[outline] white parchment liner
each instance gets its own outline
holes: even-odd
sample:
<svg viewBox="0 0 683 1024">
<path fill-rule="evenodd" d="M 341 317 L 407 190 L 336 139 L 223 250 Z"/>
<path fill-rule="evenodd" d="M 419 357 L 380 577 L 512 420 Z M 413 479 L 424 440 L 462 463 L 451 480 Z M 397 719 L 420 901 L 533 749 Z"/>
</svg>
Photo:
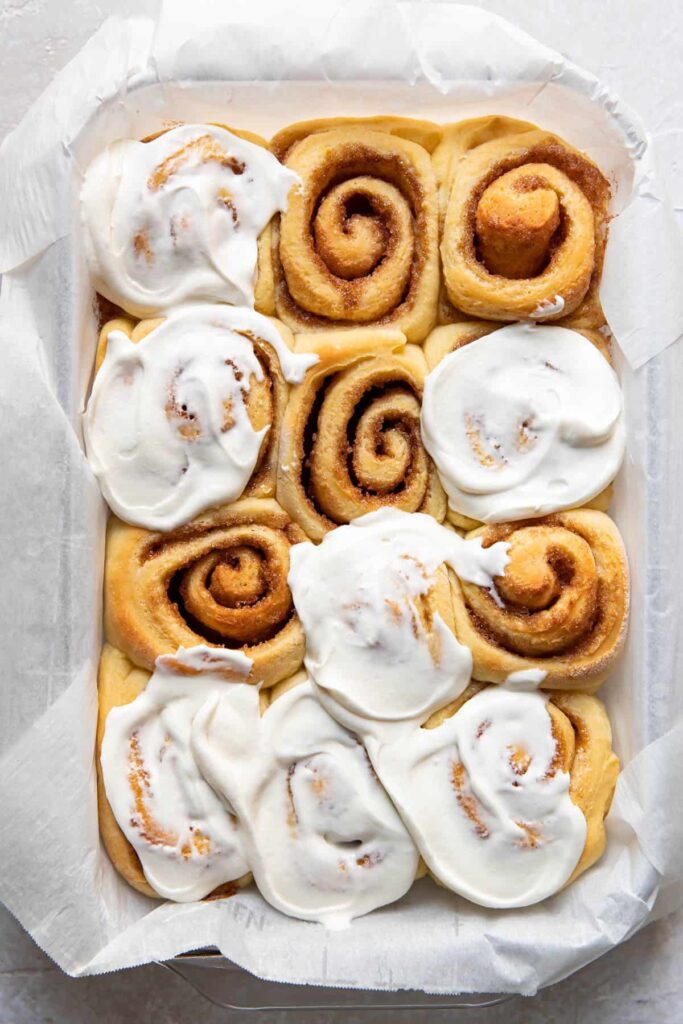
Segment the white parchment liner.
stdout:
<svg viewBox="0 0 683 1024">
<path fill-rule="evenodd" d="M 415 988 L 441 993 L 505 991 L 527 993 L 565 976 L 620 942 L 650 918 L 679 905 L 683 873 L 683 687 L 675 668 L 683 634 L 678 582 L 683 574 L 683 551 L 677 527 L 683 490 L 683 448 L 678 443 L 683 412 L 683 364 L 677 340 L 683 332 L 683 242 L 656 178 L 646 135 L 636 118 L 598 81 L 509 24 L 479 9 L 440 3 L 245 3 L 136 3 L 134 19 L 111 18 L 58 77 L 0 149 L 0 395 L 4 436 L 0 482 L 0 615 L 2 620 L 0 750 L 0 897 L 61 968 L 75 975 L 118 969 L 209 945 L 265 979 L 380 989 Z M 278 915 L 251 889 L 227 901 L 175 906 L 136 895 L 117 875 L 99 843 L 93 758 L 105 508 L 81 450 L 80 416 L 90 380 L 95 342 L 92 297 L 82 263 L 75 198 L 83 169 L 92 155 L 116 137 L 144 135 L 171 120 L 215 120 L 269 134 L 289 121 L 321 115 L 395 113 L 448 121 L 492 112 L 516 115 L 557 131 L 596 159 L 613 181 L 616 193 L 602 297 L 622 352 L 620 371 L 626 398 L 629 450 L 613 510 L 629 549 L 633 573 L 633 611 L 627 651 L 620 671 L 602 690 L 614 726 L 615 744 L 625 766 L 609 821 L 609 847 L 602 861 L 565 892 L 534 908 L 503 913 L 477 908 L 423 880 L 403 900 L 335 933 Z"/>
</svg>

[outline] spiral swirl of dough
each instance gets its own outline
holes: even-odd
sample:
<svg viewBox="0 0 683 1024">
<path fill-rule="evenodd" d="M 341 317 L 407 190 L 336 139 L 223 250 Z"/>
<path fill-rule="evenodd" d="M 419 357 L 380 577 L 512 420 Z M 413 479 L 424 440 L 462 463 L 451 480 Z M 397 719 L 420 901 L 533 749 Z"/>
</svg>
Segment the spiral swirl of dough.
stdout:
<svg viewBox="0 0 683 1024">
<path fill-rule="evenodd" d="M 278 316 L 294 330 L 307 331 L 365 324 L 386 325 L 402 329 L 410 341 L 421 341 L 435 323 L 438 288 L 438 254 L 436 184 L 429 153 L 422 142 L 432 145 L 435 132 L 420 124 L 391 119 L 377 121 L 302 125 L 283 130 L 271 143 L 273 150 L 302 181 L 301 190 L 292 192 L 288 208 L 273 231 L 274 304 Z"/>
<path fill-rule="evenodd" d="M 329 529 L 387 505 L 405 511 L 428 511 L 441 521 L 445 514 L 445 497 L 423 445 L 420 430 L 420 405 L 426 365 L 421 349 L 407 344 L 401 332 L 376 329 L 359 329 L 352 332 L 332 332 L 312 338 L 297 337 L 296 351 L 316 352 L 319 360 L 292 391 L 281 429 L 277 491 L 278 501 L 313 539 L 320 539 Z"/>
<path fill-rule="evenodd" d="M 248 680 L 269 686 L 295 672 L 303 660 L 304 638 L 287 583 L 290 546 L 307 538 L 272 499 L 247 498 L 205 513 L 183 527 L 166 534 L 148 532 L 112 519 L 108 532 L 105 583 L 105 629 L 109 641 L 150 672 L 158 655 L 201 644 L 225 647 L 243 651 L 254 663 Z"/>
<path fill-rule="evenodd" d="M 490 320 L 521 320 L 550 321 L 572 317 L 573 326 L 598 327 L 603 321 L 597 295 L 606 238 L 610 186 L 596 164 L 555 135 L 507 118 L 482 118 L 447 127 L 434 159 L 441 186 L 443 223 L 441 253 L 446 290 L 453 309 L 441 319 L 461 319 L 463 314 Z"/>
<path fill-rule="evenodd" d="M 495 579 L 495 591 L 454 579 L 453 589 L 456 636 L 473 651 L 473 678 L 484 681 L 503 682 L 509 673 L 532 668 L 546 671 L 543 687 L 592 691 L 607 677 L 621 649 L 625 638 L 629 599 L 628 568 L 623 543 L 616 527 L 608 516 L 598 511 L 583 509 L 555 514 L 543 519 L 480 528 L 466 535 L 470 538 L 481 537 L 485 547 L 500 540 L 509 543 L 509 561 L 503 574 Z"/>
</svg>

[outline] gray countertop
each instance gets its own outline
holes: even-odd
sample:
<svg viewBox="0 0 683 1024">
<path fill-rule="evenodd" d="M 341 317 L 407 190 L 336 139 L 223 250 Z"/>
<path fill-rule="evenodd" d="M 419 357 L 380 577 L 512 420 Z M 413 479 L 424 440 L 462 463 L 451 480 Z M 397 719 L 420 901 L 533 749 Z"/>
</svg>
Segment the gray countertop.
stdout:
<svg viewBox="0 0 683 1024">
<path fill-rule="evenodd" d="M 481 0 L 477 5 L 516 20 L 523 28 L 599 75 L 640 113 L 653 136 L 663 176 L 678 210 L 683 212 L 683 78 L 680 52 L 683 24 L 683 8 L 669 0 L 571 0 Z M 141 1024 L 166 1024 L 201 1019 L 204 1024 L 230 1020 L 243 1021 L 246 1015 L 209 1007 L 180 980 L 157 966 L 102 977 L 73 980 L 61 974 L 4 909 L 0 908 L 0 1021 L 4 1024 L 84 1024 L 96 1020 L 106 1024 L 132 1019 Z M 579 1021 L 593 1024 L 679 1024 L 683 1019 L 683 910 L 648 927 L 630 941 L 577 974 L 530 1000 L 517 999 L 486 1010 L 435 1013 L 429 1020 L 476 1021 L 480 1024 L 572 1024 Z M 69 60 L 108 14 L 135 9 L 130 0 L 94 3 L 89 0 L 0 0 L 0 138 L 11 129 L 60 67 Z M 313 1024 L 329 1020 L 423 1020 L 426 1012 L 333 1016 L 324 1013 L 305 1016 Z M 260 1018 L 272 1022 L 298 1017 L 270 1013 Z"/>
</svg>

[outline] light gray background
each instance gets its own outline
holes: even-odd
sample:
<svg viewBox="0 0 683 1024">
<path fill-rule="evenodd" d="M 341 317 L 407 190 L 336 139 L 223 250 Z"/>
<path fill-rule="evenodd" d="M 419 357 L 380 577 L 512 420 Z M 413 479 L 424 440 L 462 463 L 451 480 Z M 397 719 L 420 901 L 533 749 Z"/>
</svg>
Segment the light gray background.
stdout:
<svg viewBox="0 0 683 1024">
<path fill-rule="evenodd" d="M 683 211 L 683 6 L 672 0 L 481 0 L 476 4 L 515 20 L 520 26 L 600 76 L 640 113 L 654 138 L 663 177 L 678 213 Z M 0 908 L 0 1024 L 113 1024 L 134 1019 L 137 1024 L 173 1024 L 200 1019 L 205 1024 L 244 1019 L 246 1015 L 210 1008 L 178 979 L 154 966 L 120 974 L 74 981 L 60 973 L 4 909 Z M 645 929 L 627 944 L 532 1000 L 517 999 L 495 1009 L 431 1015 L 430 1021 L 452 1019 L 469 1024 L 575 1024 L 680 1024 L 683 1020 L 683 910 Z M 113 0 L 102 4 L 84 0 L 0 0 L 0 138 L 10 131 L 50 80 L 108 15 L 129 10 L 131 0 Z M 337 1016 L 310 1014 L 304 1020 L 317 1024 L 327 1020 L 418 1021 L 427 1018 L 422 1011 L 362 1017 L 347 1013 Z M 269 1013 L 258 1018 L 263 1021 L 296 1020 Z"/>
</svg>

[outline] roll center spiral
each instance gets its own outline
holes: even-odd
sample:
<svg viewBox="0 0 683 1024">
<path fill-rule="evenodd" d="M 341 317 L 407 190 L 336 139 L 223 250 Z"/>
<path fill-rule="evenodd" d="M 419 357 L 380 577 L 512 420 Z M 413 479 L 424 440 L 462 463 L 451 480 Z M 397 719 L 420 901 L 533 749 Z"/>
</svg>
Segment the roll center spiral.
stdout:
<svg viewBox="0 0 683 1024">
<path fill-rule="evenodd" d="M 375 271 L 385 258 L 393 256 L 401 240 L 400 276 L 403 286 L 407 282 L 413 250 L 412 216 L 409 204 L 398 188 L 390 183 L 367 176 L 361 176 L 346 180 L 331 187 L 321 200 L 313 219 L 313 231 L 318 255 L 332 274 L 349 281 L 367 276 Z"/>
<path fill-rule="evenodd" d="M 264 592 L 263 567 L 263 559 L 259 551 L 246 547 L 239 547 L 230 552 L 225 558 L 215 554 L 207 557 L 213 564 L 213 568 L 207 575 L 207 584 L 209 591 L 216 602 L 228 607 L 237 607 L 258 601 Z"/>
<path fill-rule="evenodd" d="M 497 178 L 483 192 L 476 207 L 475 232 L 479 258 L 490 273 L 513 279 L 534 278 L 543 271 L 552 253 L 552 243 L 561 223 L 561 206 L 559 197 L 543 173 L 543 165 L 530 164 L 510 171 Z"/>
<path fill-rule="evenodd" d="M 309 476 L 313 499 L 325 515 L 338 522 L 350 521 L 359 514 L 399 500 L 405 510 L 417 511 L 423 499 L 428 468 L 426 456 L 421 444 L 419 416 L 420 401 L 409 380 L 401 380 L 402 374 L 389 362 L 378 357 L 370 362 L 363 362 L 339 373 L 326 388 L 319 409 L 309 461 Z"/>
<path fill-rule="evenodd" d="M 214 550 L 199 558 L 181 572 L 179 589 L 184 611 L 202 628 L 209 630 L 224 640 L 239 644 L 264 640 L 283 624 L 291 613 L 292 601 L 286 580 L 289 566 L 289 544 L 281 534 L 263 527 L 257 533 L 248 529 L 235 529 L 218 550 Z"/>
<path fill-rule="evenodd" d="M 471 584 L 464 584 L 468 603 L 487 630 L 509 649 L 519 654 L 550 655 L 567 649 L 591 633 L 598 606 L 598 576 L 594 555 L 585 539 L 569 530 L 551 525 L 539 525 L 519 529 L 510 536 L 509 561 L 504 574 L 495 581 L 498 595 L 505 605 L 499 608 L 489 593 Z"/>
</svg>

